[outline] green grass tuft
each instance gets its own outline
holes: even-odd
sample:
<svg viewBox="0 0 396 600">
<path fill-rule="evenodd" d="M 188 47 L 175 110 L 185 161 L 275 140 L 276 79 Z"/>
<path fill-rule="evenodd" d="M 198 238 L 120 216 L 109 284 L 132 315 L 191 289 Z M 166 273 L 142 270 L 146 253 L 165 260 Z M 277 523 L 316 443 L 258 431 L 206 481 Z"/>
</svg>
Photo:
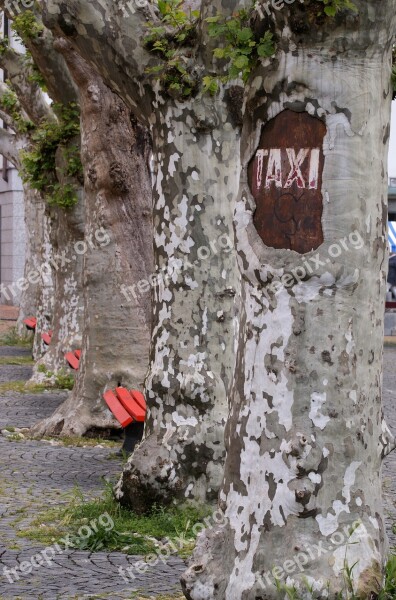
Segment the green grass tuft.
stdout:
<svg viewBox="0 0 396 600">
<path fill-rule="evenodd" d="M 189 506 L 164 508 L 155 506 L 148 515 L 138 515 L 118 504 L 113 497 L 112 486 L 106 482 L 106 488 L 101 498 L 86 500 L 80 491 L 76 489 L 66 506 L 58 507 L 38 516 L 31 524 L 28 530 L 21 531 L 18 535 L 49 544 L 66 534 L 70 534 L 76 548 L 83 550 L 98 551 L 102 550 L 119 551 L 132 555 L 145 555 L 153 552 L 167 538 L 171 540 L 183 539 L 182 549 L 179 542 L 175 541 L 179 556 L 183 558 L 189 557 L 195 544 L 196 535 L 193 531 L 194 525 L 203 521 L 210 513 L 210 507 L 197 507 Z M 109 515 L 114 523 L 114 527 L 107 531 L 103 528 L 99 528 L 88 539 L 80 539 L 78 532 L 80 527 L 98 519 L 106 513 Z"/>
<path fill-rule="evenodd" d="M 54 384 L 52 385 L 48 383 L 37 384 L 29 383 L 25 381 L 14 381 L 4 382 L 0 383 L 0 395 L 1 395 L 7 392 L 26 393 L 32 394 L 46 392 L 44 391 L 59 390 L 67 390 L 71 387 L 64 387 L 68 381 L 65 382 L 61 379 L 56 379 Z"/>
<path fill-rule="evenodd" d="M 0 356 L 0 366 L 10 365 L 27 366 L 33 366 L 34 362 L 32 358 L 29 356 Z"/>
<path fill-rule="evenodd" d="M 28 338 L 20 336 L 17 332 L 16 327 L 12 328 L 6 333 L 0 336 L 0 346 L 13 346 L 27 348 L 32 348 L 33 342 L 33 336 Z"/>
</svg>

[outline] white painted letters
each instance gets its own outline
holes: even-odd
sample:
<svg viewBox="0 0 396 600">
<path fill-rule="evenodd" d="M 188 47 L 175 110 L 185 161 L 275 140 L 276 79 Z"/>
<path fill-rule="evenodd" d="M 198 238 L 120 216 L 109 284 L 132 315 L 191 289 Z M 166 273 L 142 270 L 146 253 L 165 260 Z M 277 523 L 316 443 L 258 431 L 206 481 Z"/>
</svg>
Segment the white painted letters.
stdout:
<svg viewBox="0 0 396 600">
<path fill-rule="evenodd" d="M 263 184 L 263 173 L 266 172 L 264 188 L 269 189 L 273 183 L 276 188 L 291 188 L 294 183 L 301 189 L 317 189 L 319 182 L 319 174 L 320 148 L 311 149 L 307 148 L 302 148 L 298 152 L 293 148 L 274 148 L 272 149 L 259 149 L 256 154 L 256 181 L 257 189 L 261 188 Z M 282 163 L 282 158 L 284 166 L 286 156 L 290 169 L 289 173 L 283 172 Z M 268 157 L 268 164 L 265 172 L 264 157 Z M 307 174 L 304 178 L 303 171 Z M 309 165 L 305 162 L 309 159 Z"/>
</svg>

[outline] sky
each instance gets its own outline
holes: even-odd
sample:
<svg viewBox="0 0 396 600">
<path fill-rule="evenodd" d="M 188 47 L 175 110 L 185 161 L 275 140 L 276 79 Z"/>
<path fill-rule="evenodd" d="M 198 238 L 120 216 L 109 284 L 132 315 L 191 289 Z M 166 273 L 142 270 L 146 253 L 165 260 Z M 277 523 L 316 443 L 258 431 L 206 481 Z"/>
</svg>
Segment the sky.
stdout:
<svg viewBox="0 0 396 600">
<path fill-rule="evenodd" d="M 390 140 L 389 159 L 389 177 L 396 177 L 396 100 L 392 104 L 392 110 L 391 133 Z"/>
</svg>

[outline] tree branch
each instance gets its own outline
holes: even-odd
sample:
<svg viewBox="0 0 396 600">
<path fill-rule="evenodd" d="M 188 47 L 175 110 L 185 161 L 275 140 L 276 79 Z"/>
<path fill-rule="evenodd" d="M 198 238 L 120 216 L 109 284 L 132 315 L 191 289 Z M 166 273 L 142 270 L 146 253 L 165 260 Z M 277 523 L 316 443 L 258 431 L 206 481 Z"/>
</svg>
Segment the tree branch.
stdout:
<svg viewBox="0 0 396 600">
<path fill-rule="evenodd" d="M 58 52 L 54 51 L 55 38 L 50 30 L 44 26 L 41 15 L 36 12 L 34 14 L 35 24 L 40 31 L 35 35 L 31 35 L 22 30 L 18 25 L 18 20 L 14 21 L 14 26 L 18 34 L 26 47 L 30 52 L 36 65 L 45 81 L 48 93 L 52 100 L 58 103 L 68 104 L 74 102 L 78 103 L 78 91 L 69 72 L 64 59 Z M 0 0 L 0 6 L 5 4 L 4 0 Z"/>
<path fill-rule="evenodd" d="M 11 133 L 3 128 L 0 128 L 0 154 L 8 160 L 19 170 L 20 170 L 22 166 L 20 157 L 20 153 L 26 145 L 27 140 L 24 138 Z"/>
<path fill-rule="evenodd" d="M 141 8 L 137 6 L 136 0 L 122 0 L 116 4 L 113 0 L 45 0 L 41 0 L 44 22 L 56 35 L 60 35 L 70 40 L 82 57 L 95 67 L 110 87 L 121 93 L 137 116 L 143 119 L 148 116 L 149 102 L 141 100 L 153 97 L 152 83 L 145 73 L 147 66 L 157 64 L 157 59 L 144 48 L 142 41 L 147 31 L 146 24 L 148 20 L 158 22 L 157 11 L 153 3 Z"/>
<path fill-rule="evenodd" d="M 10 89 L 4 82 L 0 82 L 0 117 L 6 125 L 15 131 L 17 131 L 18 127 L 14 117 L 16 111 L 19 113 L 23 119 L 28 120 L 28 116 L 23 109 L 18 100 L 17 99 L 16 104 L 11 107 L 8 107 L 6 102 L 3 102 L 10 93 L 14 93 Z"/>
<path fill-rule="evenodd" d="M 43 93 L 39 85 L 33 80 L 34 74 L 33 69 L 27 64 L 26 59 L 23 54 L 18 53 L 13 49 L 9 47 L 1 49 L 0 55 L 0 66 L 7 71 L 7 76 L 11 86 L 17 95 L 22 106 L 29 118 L 37 125 L 44 120 L 53 120 L 56 118 Z"/>
<path fill-rule="evenodd" d="M 55 40 L 54 47 L 63 56 L 67 66 L 74 80 L 77 84 L 79 89 L 87 86 L 92 79 L 92 72 L 93 68 L 87 62 L 75 49 L 69 40 L 62 37 Z"/>
</svg>

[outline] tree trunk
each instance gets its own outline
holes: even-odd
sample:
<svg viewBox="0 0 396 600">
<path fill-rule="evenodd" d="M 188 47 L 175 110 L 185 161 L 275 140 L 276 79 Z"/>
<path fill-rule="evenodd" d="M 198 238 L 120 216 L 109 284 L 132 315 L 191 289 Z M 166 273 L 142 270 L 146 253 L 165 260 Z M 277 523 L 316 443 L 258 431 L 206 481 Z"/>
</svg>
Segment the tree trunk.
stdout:
<svg viewBox="0 0 396 600">
<path fill-rule="evenodd" d="M 31 332 L 28 332 L 23 320 L 30 316 L 36 316 L 42 296 L 42 288 L 43 284 L 40 269 L 43 257 L 45 202 L 42 196 L 36 191 L 24 185 L 24 203 L 26 236 L 24 277 L 20 300 L 19 314 L 16 328 L 19 335 L 23 337 L 31 337 Z"/>
<path fill-rule="evenodd" d="M 344 13 L 314 29 L 316 4 L 286 8 L 275 17 L 281 48 L 271 66 L 258 68 L 248 89 L 243 137 L 242 176 L 236 212 L 237 243 L 243 280 L 243 311 L 231 414 L 226 433 L 227 459 L 220 502 L 226 521 L 201 535 L 190 568 L 183 577 L 184 591 L 189 600 L 270 600 L 286 596 L 285 586 L 302 598 L 339 598 L 352 586 L 357 598 L 373 598 L 381 586 L 387 547 L 382 510 L 380 469 L 382 459 L 395 445 L 382 416 L 381 401 L 384 299 L 387 258 L 387 154 L 391 93 L 390 58 L 396 1 L 379 2 L 358 0 L 359 17 Z"/>
<path fill-rule="evenodd" d="M 119 385 L 142 390 L 148 364 L 151 318 L 151 303 L 149 294 L 137 302 L 127 302 L 121 290 L 134 287 L 140 281 L 148 281 L 153 270 L 151 184 L 149 169 L 150 144 L 146 133 L 134 120 L 122 100 L 104 85 L 100 77 L 66 44 L 62 50 L 79 87 L 82 123 L 82 155 L 85 177 L 85 203 L 86 245 L 91 247 L 84 257 L 84 318 L 82 356 L 75 386 L 67 401 L 48 419 L 34 429 L 41 434 L 55 432 L 64 435 L 84 435 L 88 430 L 119 427 L 103 401 L 103 392 Z"/>
<path fill-rule="evenodd" d="M 224 460 L 224 429 L 228 413 L 227 397 L 235 363 L 234 345 L 238 324 L 236 307 L 240 294 L 236 270 L 232 223 L 234 200 L 239 178 L 239 131 L 232 125 L 227 105 L 220 101 L 213 107 L 213 101 L 201 98 L 180 108 L 171 102 L 153 117 L 155 175 L 154 188 L 154 231 L 156 271 L 160 274 L 154 286 L 154 327 L 150 369 L 146 382 L 146 391 L 149 408 L 144 440 L 131 457 L 118 486 L 117 496 L 123 504 L 131 505 L 136 510 L 146 511 L 155 502 L 169 502 L 174 499 L 210 502 L 216 499 L 223 474 Z"/>
<path fill-rule="evenodd" d="M 86 2 L 75 0 L 72 11 L 66 0 L 46 0 L 43 6 L 45 24 L 58 34 L 72 39 L 73 46 L 101 73 L 107 83 L 119 93 L 137 117 L 150 126 L 154 145 L 154 218 L 156 274 L 150 284 L 154 289 L 154 323 L 150 370 L 146 384 L 146 394 L 149 406 L 144 440 L 131 458 L 115 492 L 122 503 L 133 505 L 134 510 L 148 510 L 153 502 L 169 502 L 174 499 L 183 500 L 211 501 L 215 499 L 221 482 L 224 462 L 224 428 L 228 413 L 227 393 L 235 364 L 234 346 L 238 329 L 239 278 L 236 267 L 236 253 L 232 242 L 233 234 L 232 217 L 239 179 L 239 115 L 241 108 L 240 88 L 233 86 L 228 90 L 227 100 L 199 95 L 196 100 L 175 101 L 146 75 L 145 68 L 155 64 L 155 56 L 141 43 L 147 32 L 147 20 L 157 20 L 155 7 L 150 3 L 139 6 L 130 3 L 117 12 L 110 0 Z M 199 31 L 199 49 L 194 48 L 185 64 L 198 77 L 207 69 L 212 73 L 217 67 L 212 54 L 213 44 L 205 31 Z M 238 4 L 233 1 L 225 9 L 221 0 L 201 3 L 203 18 L 216 9 L 231 15 Z M 78 34 L 82 20 L 87 32 L 83 37 Z M 188 9 L 197 2 L 186 2 L 184 8 Z M 108 30 L 116 32 L 113 38 L 108 37 Z M 146 292 L 138 290 L 137 296 L 141 297 Z M 244 0 L 245 9 L 251 2 Z"/>
<path fill-rule="evenodd" d="M 51 207 L 52 222 L 50 230 L 50 240 L 51 258 L 43 263 L 42 267 L 43 279 L 48 278 L 48 272 L 52 275 L 54 286 L 53 308 L 50 321 L 43 319 L 38 323 L 36 337 L 41 338 L 41 333 L 53 330 L 51 344 L 43 348 L 44 354 L 35 364 L 31 381 L 35 383 L 52 382 L 58 373 L 68 369 L 64 356 L 67 351 L 81 347 L 83 310 L 82 275 L 84 227 L 84 202 L 82 192 L 79 192 L 79 202 L 74 207 L 67 209 L 56 207 Z"/>
<path fill-rule="evenodd" d="M 41 337 L 41 332 L 49 329 L 51 324 L 54 306 L 54 299 L 55 293 L 53 275 L 51 268 L 41 268 L 45 265 L 49 265 L 53 254 L 51 239 L 52 233 L 53 221 L 47 207 L 43 210 L 42 233 L 42 243 L 39 269 L 41 275 L 39 283 L 40 287 L 40 296 L 35 315 L 37 319 L 37 323 L 34 335 L 32 352 L 34 360 L 38 361 L 46 351 L 46 347 Z"/>
</svg>

